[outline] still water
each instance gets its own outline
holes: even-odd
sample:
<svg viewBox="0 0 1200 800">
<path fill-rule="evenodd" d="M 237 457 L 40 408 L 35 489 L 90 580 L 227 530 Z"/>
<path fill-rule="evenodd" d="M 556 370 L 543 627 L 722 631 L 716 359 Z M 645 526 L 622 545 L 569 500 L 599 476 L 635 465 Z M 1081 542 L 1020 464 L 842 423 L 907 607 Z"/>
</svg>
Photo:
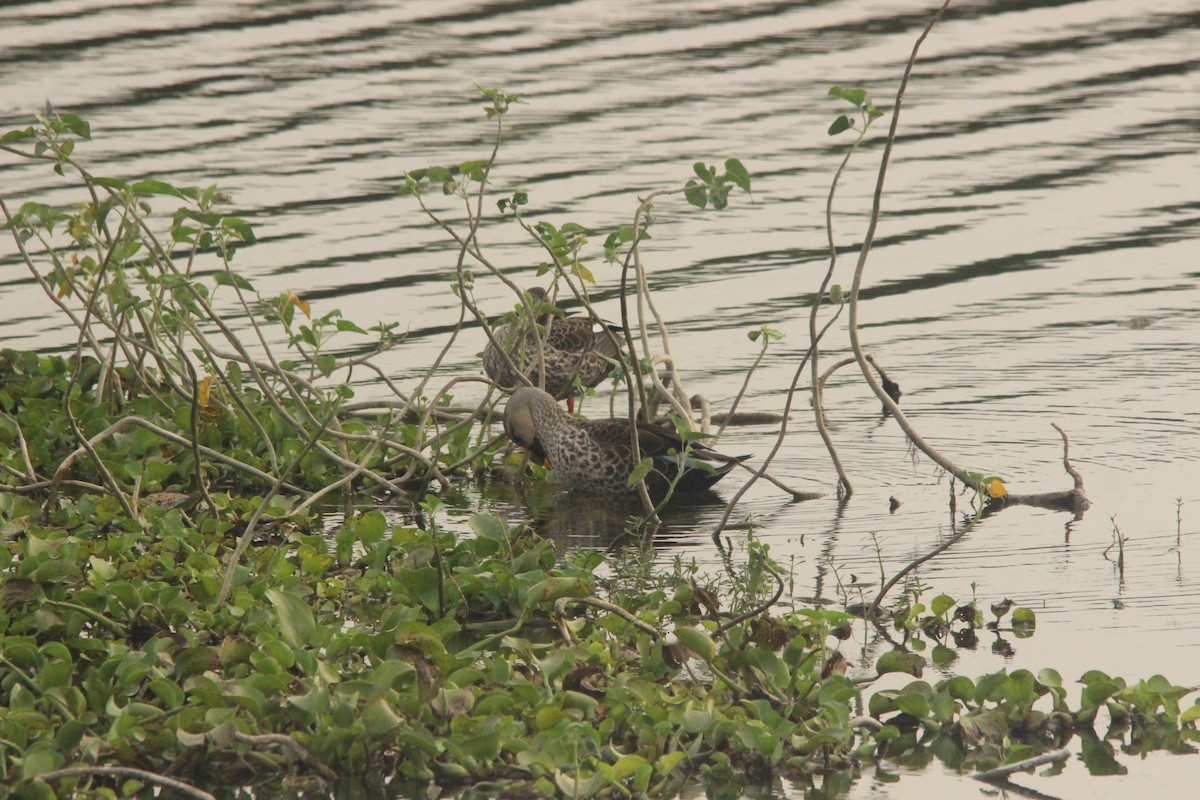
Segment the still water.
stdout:
<svg viewBox="0 0 1200 800">
<path fill-rule="evenodd" d="M 7 2 L 0 23 L 0 128 L 24 127 L 45 104 L 89 118 L 96 141 L 76 151 L 99 174 L 223 186 L 262 240 L 237 259 L 265 296 L 293 289 L 322 313 L 335 308 L 362 325 L 399 321 L 409 340 L 377 361 L 409 386 L 445 343 L 459 305 L 449 289 L 458 248 L 396 189 L 405 170 L 487 157 L 495 135 L 473 83 L 519 92 L 527 100 L 508 116 L 492 200 L 518 189 L 529 191 L 528 219 L 588 226 L 599 311 L 613 319 L 618 271 L 599 256 L 606 232 L 631 222 L 638 195 L 683 184 L 694 162 L 741 158 L 753 176 L 753 199 L 736 193 L 726 212 L 698 212 L 676 198 L 660 201 L 644 255 L 653 292 L 671 327 L 673 352 L 689 388 L 726 407 L 758 349 L 744 333 L 765 323 L 785 333 L 755 376 L 741 410 L 778 411 L 807 339 L 808 305 L 827 264 L 823 198 L 849 138 L 825 135 L 843 105 L 826 95 L 830 84 L 861 86 L 889 108 L 907 55 L 934 4 L 912 0 L 789 2 L 241 2 Z M 1016 507 L 990 518 L 918 574 L 933 591 L 990 601 L 1007 597 L 1038 611 L 1039 629 L 1008 657 L 993 655 L 985 639 L 953 667 L 964 674 L 1053 666 L 1070 679 L 1093 667 L 1134 680 L 1161 672 L 1177 684 L 1200 685 L 1200 121 L 1200 9 L 1193 0 L 1058 2 L 958 2 L 929 39 L 909 87 L 860 309 L 863 342 L 904 390 L 903 408 L 925 437 L 963 466 L 1004 476 L 1016 492 L 1070 488 L 1052 421 L 1065 428 L 1094 506 L 1082 517 Z M 797 595 L 841 602 L 838 581 L 878 582 L 880 558 L 888 575 L 952 533 L 948 482 L 925 458 L 910 459 L 904 438 L 850 368 L 826 388 L 829 421 L 856 492 L 844 508 L 833 498 L 836 477 L 803 400 L 772 472 L 797 488 L 826 492 L 826 499 L 792 505 L 767 484 L 755 485 L 738 508 L 782 563 L 792 564 Z M 1127 774 L 1093 779 L 1076 759 L 1058 776 L 1020 779 L 1053 797 L 1194 796 L 1195 756 L 1126 757 Z M 4 239 L 0 244 L 0 339 L 5 347 L 53 349 L 74 341 Z M 848 286 L 870 203 L 884 125 L 846 171 L 835 205 L 835 236 L 845 256 L 834 280 Z M 722 509 L 718 504 L 677 515 L 655 544 L 658 559 L 686 558 L 721 569 L 709 534 Z M 887 783 L 867 771 L 851 797 L 977 796 L 979 785 L 936 765 Z M 478 235 L 486 254 L 520 283 L 530 284 L 542 255 L 513 224 L 490 212 Z M 75 200 L 59 177 L 0 156 L 0 190 L 7 202 Z M 552 504 L 548 532 L 587 546 L 609 542 L 621 520 L 587 528 Z M 439 378 L 477 374 L 482 336 L 470 330 L 450 350 Z M 763 457 L 775 439 L 769 426 L 729 429 L 721 449 Z M 512 304 L 498 280 L 479 278 L 480 306 L 500 312 Z M 849 352 L 843 321 L 824 342 L 826 366 Z M 516 519 L 526 512 L 518 501 L 490 497 L 476 501 Z M 432 206 L 461 228 L 463 209 L 439 197 Z M 1109 551 L 1117 527 L 1127 538 L 1123 568 Z M 862 665 L 878 655 L 858 644 Z"/>
</svg>

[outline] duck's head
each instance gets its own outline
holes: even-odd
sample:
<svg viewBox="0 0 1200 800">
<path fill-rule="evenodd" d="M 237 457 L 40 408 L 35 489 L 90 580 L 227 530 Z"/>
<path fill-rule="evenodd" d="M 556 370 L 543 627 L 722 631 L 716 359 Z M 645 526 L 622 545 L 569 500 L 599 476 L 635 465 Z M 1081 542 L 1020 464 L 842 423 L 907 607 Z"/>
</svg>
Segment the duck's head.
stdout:
<svg viewBox="0 0 1200 800">
<path fill-rule="evenodd" d="M 558 410 L 555 402 L 551 396 L 542 390 L 531 387 L 525 387 L 516 391 L 508 400 L 504 410 L 503 421 L 505 432 L 514 443 L 530 451 L 541 461 L 546 461 L 547 457 L 544 449 L 538 438 L 535 420 L 535 411 L 547 408 Z"/>
</svg>

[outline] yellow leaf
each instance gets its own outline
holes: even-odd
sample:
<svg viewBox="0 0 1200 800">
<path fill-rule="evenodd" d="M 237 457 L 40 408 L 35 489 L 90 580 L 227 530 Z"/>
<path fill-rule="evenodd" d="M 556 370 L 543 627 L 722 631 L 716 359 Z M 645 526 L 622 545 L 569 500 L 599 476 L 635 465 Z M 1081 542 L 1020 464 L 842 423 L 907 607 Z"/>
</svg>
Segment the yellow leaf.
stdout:
<svg viewBox="0 0 1200 800">
<path fill-rule="evenodd" d="M 308 302 L 300 298 L 291 291 L 289 289 L 288 294 L 288 301 L 302 311 L 307 318 L 311 319 L 311 308 Z"/>
<path fill-rule="evenodd" d="M 213 380 L 212 376 L 207 376 L 200 381 L 198 388 L 198 405 L 202 408 L 207 408 L 210 398 L 212 384 Z"/>
<path fill-rule="evenodd" d="M 575 273 L 583 280 L 594 285 L 596 282 L 593 274 L 580 262 L 575 263 Z"/>
<path fill-rule="evenodd" d="M 1002 481 L 998 479 L 993 479 L 988 485 L 987 489 L 989 497 L 996 498 L 1000 498 L 1007 495 L 1007 491 Z"/>
</svg>

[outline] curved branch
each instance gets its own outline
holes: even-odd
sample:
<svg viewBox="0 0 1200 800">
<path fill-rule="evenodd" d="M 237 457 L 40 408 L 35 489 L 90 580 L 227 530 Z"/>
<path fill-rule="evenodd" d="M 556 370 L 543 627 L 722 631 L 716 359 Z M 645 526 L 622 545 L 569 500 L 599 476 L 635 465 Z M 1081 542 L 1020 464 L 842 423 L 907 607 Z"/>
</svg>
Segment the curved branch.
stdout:
<svg viewBox="0 0 1200 800">
<path fill-rule="evenodd" d="M 51 781 L 74 776 L 95 776 L 132 778 L 165 787 L 202 800 L 216 800 L 215 796 L 189 784 L 155 773 L 144 770 L 124 767 L 91 766 L 93 767 L 74 767 L 55 770 L 36 776 L 43 781 Z"/>
<path fill-rule="evenodd" d="M 894 146 L 903 99 L 920 47 L 949 5 L 950 0 L 945 0 L 917 39 L 905 68 L 896 99 L 891 122 L 881 160 L 874 192 L 870 219 L 856 265 L 849 303 L 849 330 L 851 345 L 864 379 L 915 446 L 941 467 L 969 486 L 975 485 L 968 473 L 926 442 L 907 419 L 900 407 L 887 393 L 873 374 L 865 356 L 859 336 L 858 306 L 863 275 L 880 217 L 882 194 L 888 165 Z"/>
</svg>

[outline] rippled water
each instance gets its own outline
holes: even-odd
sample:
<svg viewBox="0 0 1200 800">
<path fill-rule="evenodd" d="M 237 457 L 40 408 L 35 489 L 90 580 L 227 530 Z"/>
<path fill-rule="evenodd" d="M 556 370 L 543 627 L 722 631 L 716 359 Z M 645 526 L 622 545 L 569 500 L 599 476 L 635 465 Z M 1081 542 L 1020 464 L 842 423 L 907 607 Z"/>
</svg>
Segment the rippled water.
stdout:
<svg viewBox="0 0 1200 800">
<path fill-rule="evenodd" d="M 78 153 L 101 174 L 221 184 L 257 226 L 261 242 L 238 257 L 265 295 L 289 289 L 361 323 L 399 321 L 410 339 L 380 362 L 409 384 L 441 348 L 458 312 L 449 285 L 458 249 L 414 205 L 393 195 L 405 169 L 486 157 L 493 136 L 472 83 L 504 87 L 529 101 L 509 114 L 495 192 L 530 191 L 529 219 L 581 223 L 603 235 L 632 218 L 637 196 L 687 180 L 693 161 L 739 157 L 754 175 L 753 200 L 737 195 L 725 213 L 698 212 L 677 199 L 660 202 L 645 259 L 688 387 L 725 406 L 757 349 L 744 332 L 766 322 L 788 335 L 756 375 L 742 410 L 777 410 L 807 338 L 807 306 L 826 266 L 823 200 L 847 139 L 824 134 L 841 106 L 825 94 L 830 84 L 861 85 L 888 107 L 909 50 L 933 8 L 923 2 L 575 3 L 87 2 L 7 2 L 0 24 L 0 124 L 18 128 L 47 103 L 90 119 L 96 140 Z M 1005 661 L 981 648 L 955 665 L 963 673 L 1053 665 L 1069 678 L 1093 667 L 1134 679 L 1162 672 L 1178 684 L 1200 684 L 1200 243 L 1200 11 L 1194 1 L 1025 2 L 957 3 L 926 44 L 906 100 L 860 309 L 865 344 L 904 388 L 904 408 L 925 436 L 960 464 L 1005 476 L 1017 492 L 1068 488 L 1053 420 L 1065 428 L 1094 505 L 1083 518 L 1017 507 L 996 515 L 919 573 L 934 590 L 989 600 L 1010 597 L 1039 611 L 1039 631 Z M 767 485 L 755 486 L 739 508 L 782 561 L 795 564 L 796 594 L 839 601 L 836 576 L 878 580 L 877 548 L 889 574 L 951 533 L 948 484 L 926 460 L 910 461 L 903 437 L 849 367 L 833 376 L 826 393 L 830 422 L 857 493 L 844 509 L 832 499 L 835 477 L 803 400 L 773 472 L 799 488 L 827 491 L 829 499 L 790 505 Z M 0 336 L 7 347 L 62 347 L 72 340 L 5 240 L 0 245 Z M 1078 762 L 1057 777 L 1024 779 L 1054 796 L 1184 796 L 1189 758 L 1126 760 L 1127 776 L 1089 780 Z M 835 205 L 843 285 L 863 235 L 883 129 L 850 164 Z M 709 534 L 721 505 L 681 510 L 655 544 L 664 561 L 680 553 L 718 569 Z M 512 224 L 492 215 L 479 232 L 489 257 L 525 284 L 541 255 Z M 11 205 L 30 198 L 74 201 L 61 178 L 0 156 L 0 192 Z M 977 792 L 967 779 L 933 769 L 888 785 L 863 778 L 853 796 L 897 798 Z M 609 541 L 620 519 L 581 531 L 578 513 L 551 500 L 548 533 L 592 545 Z M 732 429 L 720 443 L 728 452 L 766 454 L 774 433 L 762 427 Z M 477 372 L 478 334 L 460 337 L 442 370 L 445 378 Z M 617 271 L 595 256 L 599 309 L 614 318 Z M 511 304 L 497 280 L 479 280 L 480 304 L 499 311 Z M 825 343 L 827 366 L 849 350 L 842 324 Z M 479 501 L 512 517 L 525 513 L 520 500 L 490 496 Z M 1115 525 L 1128 537 L 1123 571 L 1108 551 Z M 461 225 L 461 209 L 438 198 L 434 206 Z"/>
</svg>

